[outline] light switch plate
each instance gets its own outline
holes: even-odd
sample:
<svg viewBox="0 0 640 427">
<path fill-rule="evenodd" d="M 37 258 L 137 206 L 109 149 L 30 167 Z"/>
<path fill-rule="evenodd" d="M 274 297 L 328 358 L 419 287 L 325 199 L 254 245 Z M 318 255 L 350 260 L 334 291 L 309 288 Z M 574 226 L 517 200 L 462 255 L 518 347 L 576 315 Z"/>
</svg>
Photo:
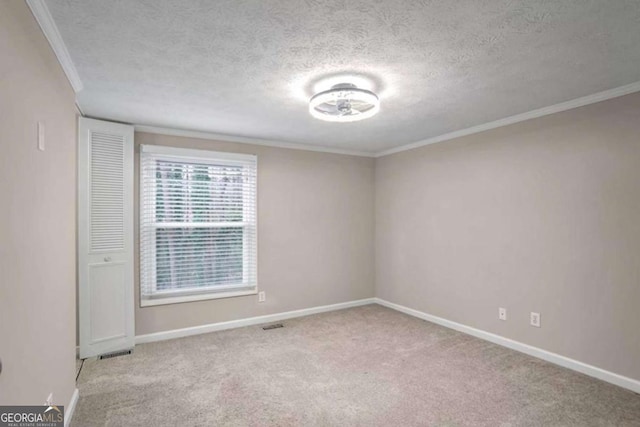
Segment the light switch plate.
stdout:
<svg viewBox="0 0 640 427">
<path fill-rule="evenodd" d="M 40 151 L 45 151 L 45 129 L 44 122 L 40 121 L 38 121 L 37 126 L 37 146 Z"/>
</svg>

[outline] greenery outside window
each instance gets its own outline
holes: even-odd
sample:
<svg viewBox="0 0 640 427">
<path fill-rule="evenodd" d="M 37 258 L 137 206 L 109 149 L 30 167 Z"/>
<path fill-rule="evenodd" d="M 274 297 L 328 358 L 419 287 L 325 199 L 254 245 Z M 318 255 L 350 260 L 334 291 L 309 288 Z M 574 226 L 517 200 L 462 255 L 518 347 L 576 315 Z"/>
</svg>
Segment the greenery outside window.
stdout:
<svg viewBox="0 0 640 427">
<path fill-rule="evenodd" d="M 257 227 L 256 220 L 257 156 L 147 145 L 141 147 L 140 170 L 140 260 L 141 306 L 154 305 L 251 294 L 257 292 Z"/>
</svg>

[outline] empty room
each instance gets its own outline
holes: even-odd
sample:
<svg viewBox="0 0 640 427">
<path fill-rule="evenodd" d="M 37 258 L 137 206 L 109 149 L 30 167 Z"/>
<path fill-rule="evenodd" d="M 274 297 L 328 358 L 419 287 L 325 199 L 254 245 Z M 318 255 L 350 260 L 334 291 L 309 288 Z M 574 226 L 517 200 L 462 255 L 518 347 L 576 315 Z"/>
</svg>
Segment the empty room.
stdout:
<svg viewBox="0 0 640 427">
<path fill-rule="evenodd" d="M 636 0 L 0 0 L 0 427 L 195 426 L 640 426 L 640 2 Z"/>
</svg>

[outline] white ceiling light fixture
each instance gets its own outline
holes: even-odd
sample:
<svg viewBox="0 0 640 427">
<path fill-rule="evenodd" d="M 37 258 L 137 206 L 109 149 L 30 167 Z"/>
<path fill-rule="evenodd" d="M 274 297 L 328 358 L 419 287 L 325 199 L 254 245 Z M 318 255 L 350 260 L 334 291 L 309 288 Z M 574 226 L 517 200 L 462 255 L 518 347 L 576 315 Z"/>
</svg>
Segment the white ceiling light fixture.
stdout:
<svg viewBox="0 0 640 427">
<path fill-rule="evenodd" d="M 335 122 L 353 122 L 369 118 L 375 115 L 380 110 L 380 102 L 378 96 L 369 90 L 361 89 L 352 84 L 346 83 L 335 85 L 328 90 L 318 93 L 311 98 L 309 102 L 309 111 L 312 116 L 321 120 Z"/>
</svg>

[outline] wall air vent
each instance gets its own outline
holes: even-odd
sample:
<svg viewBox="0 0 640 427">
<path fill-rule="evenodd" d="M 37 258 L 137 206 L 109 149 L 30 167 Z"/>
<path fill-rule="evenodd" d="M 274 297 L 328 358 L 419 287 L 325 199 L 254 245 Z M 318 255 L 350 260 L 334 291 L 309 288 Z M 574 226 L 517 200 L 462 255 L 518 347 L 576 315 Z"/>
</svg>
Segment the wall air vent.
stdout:
<svg viewBox="0 0 640 427">
<path fill-rule="evenodd" d="M 111 353 L 100 355 L 98 359 L 101 360 L 112 358 L 120 356 L 129 355 L 132 353 L 132 350 L 125 350 L 123 351 L 119 351 Z"/>
<path fill-rule="evenodd" d="M 283 328 L 285 326 L 281 323 L 276 323 L 278 324 L 267 325 L 269 326 L 265 326 L 261 329 L 266 330 L 270 330 L 279 328 Z"/>
</svg>

